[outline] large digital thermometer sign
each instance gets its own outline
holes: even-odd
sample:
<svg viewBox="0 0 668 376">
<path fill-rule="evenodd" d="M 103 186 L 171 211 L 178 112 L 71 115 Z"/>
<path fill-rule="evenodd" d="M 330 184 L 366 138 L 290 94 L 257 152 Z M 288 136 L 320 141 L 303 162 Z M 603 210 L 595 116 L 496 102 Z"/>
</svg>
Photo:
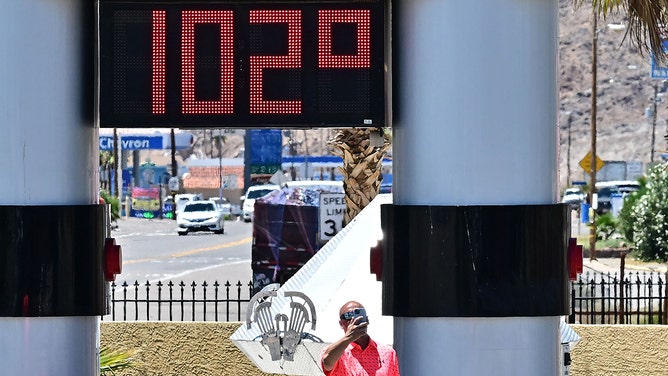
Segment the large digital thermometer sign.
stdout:
<svg viewBox="0 0 668 376">
<path fill-rule="evenodd" d="M 99 111 L 101 127 L 228 127 L 232 128 L 275 127 L 298 128 L 323 127 L 379 127 L 385 125 L 384 74 L 384 12 L 382 2 L 279 2 L 275 1 L 213 2 L 99 1 Z"/>
</svg>

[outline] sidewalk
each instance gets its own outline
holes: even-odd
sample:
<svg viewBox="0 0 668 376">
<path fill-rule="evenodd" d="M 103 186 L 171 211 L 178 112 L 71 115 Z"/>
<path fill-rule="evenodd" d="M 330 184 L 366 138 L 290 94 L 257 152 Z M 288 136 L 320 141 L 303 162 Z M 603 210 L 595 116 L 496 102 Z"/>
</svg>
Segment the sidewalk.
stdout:
<svg viewBox="0 0 668 376">
<path fill-rule="evenodd" d="M 614 273 L 620 273 L 621 259 L 619 258 L 603 258 L 599 257 L 595 260 L 590 260 L 586 257 L 583 261 L 583 273 L 589 272 Z M 625 272 L 653 272 L 666 273 L 668 266 L 664 263 L 653 262 L 647 263 L 635 260 L 630 256 L 627 255 L 625 259 Z"/>
</svg>

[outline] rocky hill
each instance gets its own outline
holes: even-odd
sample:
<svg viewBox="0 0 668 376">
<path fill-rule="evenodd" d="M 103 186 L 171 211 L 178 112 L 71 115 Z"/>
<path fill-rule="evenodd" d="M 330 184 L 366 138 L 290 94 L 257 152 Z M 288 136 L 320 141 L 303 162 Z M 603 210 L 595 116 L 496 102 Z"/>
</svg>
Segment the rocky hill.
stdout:
<svg viewBox="0 0 668 376">
<path fill-rule="evenodd" d="M 650 78 L 650 60 L 648 56 L 641 56 L 628 40 L 624 40 L 625 31 L 615 31 L 607 24 L 622 24 L 626 21 L 621 14 L 613 14 L 598 23 L 597 108 L 597 155 L 605 161 L 639 161 L 646 165 L 650 160 L 651 148 L 652 118 L 646 118 L 646 108 L 652 105 L 655 85 L 661 86 L 662 81 Z M 570 0 L 560 0 L 560 25 L 559 42 L 560 74 L 560 183 L 562 189 L 569 180 L 583 180 L 584 170 L 577 164 L 591 148 L 592 66 L 592 49 L 593 35 L 591 6 L 574 10 Z M 660 161 L 660 151 L 666 149 L 665 139 L 668 112 L 665 103 L 659 103 L 657 107 L 656 136 L 654 161 Z"/>
<path fill-rule="evenodd" d="M 624 39 L 624 31 L 615 31 L 606 25 L 624 23 L 623 15 L 613 14 L 598 23 L 597 110 L 597 155 L 605 161 L 640 161 L 646 164 L 650 161 L 652 120 L 646 117 L 645 111 L 654 96 L 654 86 L 662 81 L 650 79 L 649 57 L 640 55 L 637 49 Z M 575 10 L 570 0 L 559 0 L 560 29 L 559 37 L 560 81 L 560 117 L 558 126 L 560 130 L 559 164 L 560 172 L 560 189 L 564 189 L 570 180 L 588 180 L 578 163 L 590 149 L 591 139 L 592 45 L 593 39 L 591 7 L 587 6 Z M 315 129 L 314 130 L 285 132 L 284 142 L 287 143 L 289 133 L 297 143 L 297 149 L 300 154 L 308 152 L 314 155 L 329 154 L 327 142 L 333 130 Z M 218 151 L 211 137 L 217 135 L 217 130 L 197 131 L 196 146 L 182 157 L 218 157 Z M 667 149 L 663 137 L 667 132 L 668 110 L 664 102 L 658 105 L 656 127 L 655 160 L 660 160 L 660 151 Z M 222 149 L 223 157 L 242 156 L 243 134 L 225 134 L 225 142 Z"/>
</svg>

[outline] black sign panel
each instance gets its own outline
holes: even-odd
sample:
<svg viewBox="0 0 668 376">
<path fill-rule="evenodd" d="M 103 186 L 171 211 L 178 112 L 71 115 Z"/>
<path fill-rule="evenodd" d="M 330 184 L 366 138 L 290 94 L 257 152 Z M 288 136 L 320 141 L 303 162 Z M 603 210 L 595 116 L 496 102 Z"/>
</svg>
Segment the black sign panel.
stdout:
<svg viewBox="0 0 668 376">
<path fill-rule="evenodd" d="M 359 2 L 187 2 L 111 1 L 99 0 L 100 80 L 99 106 L 101 127 L 172 127 L 187 128 L 216 127 L 242 128 L 265 127 L 304 128 L 319 127 L 379 127 L 385 125 L 384 88 L 384 9 L 381 1 Z"/>
</svg>

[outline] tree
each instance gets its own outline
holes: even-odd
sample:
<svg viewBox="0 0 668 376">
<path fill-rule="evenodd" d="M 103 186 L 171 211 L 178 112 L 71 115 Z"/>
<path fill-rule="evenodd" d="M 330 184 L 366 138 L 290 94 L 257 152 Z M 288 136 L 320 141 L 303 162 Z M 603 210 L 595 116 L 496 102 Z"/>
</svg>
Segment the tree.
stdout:
<svg viewBox="0 0 668 376">
<path fill-rule="evenodd" d="M 371 141 L 372 130 L 367 128 L 340 129 L 329 142 L 334 148 L 334 152 L 343 158 L 343 167 L 339 169 L 343 175 L 344 188 L 347 209 L 344 218 L 344 224 L 349 223 L 362 209 L 368 205 L 379 192 L 380 184 L 382 180 L 381 172 L 382 168 L 382 161 L 390 144 L 389 135 L 385 132 L 380 133 L 380 145 Z"/>
<path fill-rule="evenodd" d="M 666 26 L 668 23 L 668 13 L 664 10 L 668 9 L 668 0 L 591 0 L 591 3 L 597 16 L 601 16 L 605 18 L 608 14 L 615 12 L 622 12 L 626 17 L 626 33 L 624 39 L 629 38 L 631 43 L 638 48 L 642 55 L 654 53 L 659 60 L 664 61 L 668 61 L 668 52 L 663 49 L 663 42 L 667 37 Z M 573 0 L 575 7 L 578 7 L 589 0 Z"/>
</svg>

